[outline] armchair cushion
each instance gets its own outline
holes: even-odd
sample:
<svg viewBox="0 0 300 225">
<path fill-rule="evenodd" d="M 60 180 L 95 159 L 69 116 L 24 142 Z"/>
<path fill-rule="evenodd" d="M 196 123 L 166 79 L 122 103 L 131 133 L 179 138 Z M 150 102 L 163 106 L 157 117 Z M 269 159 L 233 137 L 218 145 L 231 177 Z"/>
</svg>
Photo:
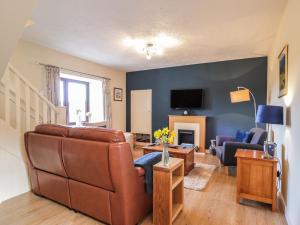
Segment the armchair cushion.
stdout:
<svg viewBox="0 0 300 225">
<path fill-rule="evenodd" d="M 248 131 L 245 133 L 245 136 L 243 140 L 244 143 L 250 143 L 254 135 L 254 132 Z"/>
<path fill-rule="evenodd" d="M 252 138 L 250 143 L 253 144 L 263 145 L 265 140 L 267 139 L 267 134 L 266 130 L 259 128 L 252 128 L 250 131 L 254 133 L 254 134 Z"/>
<path fill-rule="evenodd" d="M 246 131 L 238 130 L 237 131 L 235 139 L 237 142 L 243 142 L 244 138 L 245 140 L 246 135 Z"/>
<path fill-rule="evenodd" d="M 236 140 L 232 137 L 220 135 L 216 136 L 216 146 L 223 146 L 223 143 L 226 141 L 232 141 Z"/>
</svg>

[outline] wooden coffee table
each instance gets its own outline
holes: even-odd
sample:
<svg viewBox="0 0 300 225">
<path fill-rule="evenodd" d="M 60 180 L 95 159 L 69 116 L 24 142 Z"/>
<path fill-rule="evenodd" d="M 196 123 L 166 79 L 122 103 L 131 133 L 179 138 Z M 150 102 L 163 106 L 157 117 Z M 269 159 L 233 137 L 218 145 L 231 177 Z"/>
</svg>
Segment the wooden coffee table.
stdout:
<svg viewBox="0 0 300 225">
<path fill-rule="evenodd" d="M 180 158 L 184 160 L 184 175 L 187 175 L 194 167 L 194 149 L 190 148 L 186 148 L 184 149 L 180 147 L 176 148 L 173 148 L 169 147 L 168 150 L 171 155 L 175 158 Z M 163 146 L 161 145 L 157 146 L 146 146 L 141 149 L 143 149 L 143 153 L 144 155 L 152 152 L 162 152 L 163 150 Z"/>
</svg>

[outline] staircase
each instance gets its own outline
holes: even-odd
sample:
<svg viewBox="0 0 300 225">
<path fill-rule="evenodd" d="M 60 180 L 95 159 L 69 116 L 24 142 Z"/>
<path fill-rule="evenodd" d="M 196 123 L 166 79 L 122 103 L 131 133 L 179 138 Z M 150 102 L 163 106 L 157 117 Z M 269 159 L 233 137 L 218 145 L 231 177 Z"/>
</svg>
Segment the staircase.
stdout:
<svg viewBox="0 0 300 225">
<path fill-rule="evenodd" d="M 26 78 L 11 65 L 9 64 L 6 69 L 5 73 L 0 82 L 0 203 L 7 199 L 28 191 L 30 188 L 27 173 L 27 160 L 24 147 L 23 136 L 24 132 L 31 130 L 38 124 L 43 123 L 57 123 L 59 116 L 59 112 L 57 108 L 41 94 L 39 92 Z"/>
</svg>

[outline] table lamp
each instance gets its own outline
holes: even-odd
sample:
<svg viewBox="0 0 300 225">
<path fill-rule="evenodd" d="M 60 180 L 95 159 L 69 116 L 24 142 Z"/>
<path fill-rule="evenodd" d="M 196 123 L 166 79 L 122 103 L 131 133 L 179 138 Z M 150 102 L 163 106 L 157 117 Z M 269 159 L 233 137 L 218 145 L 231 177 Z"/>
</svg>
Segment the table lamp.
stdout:
<svg viewBox="0 0 300 225">
<path fill-rule="evenodd" d="M 271 126 L 272 124 L 276 124 L 283 125 L 283 107 L 279 106 L 269 105 L 259 105 L 256 117 L 256 122 L 259 123 L 263 123 L 267 124 L 267 130 L 268 134 L 267 141 L 265 141 L 264 146 L 264 157 L 267 158 L 271 158 L 275 156 L 276 146 L 278 145 L 272 141 L 271 134 Z"/>
</svg>

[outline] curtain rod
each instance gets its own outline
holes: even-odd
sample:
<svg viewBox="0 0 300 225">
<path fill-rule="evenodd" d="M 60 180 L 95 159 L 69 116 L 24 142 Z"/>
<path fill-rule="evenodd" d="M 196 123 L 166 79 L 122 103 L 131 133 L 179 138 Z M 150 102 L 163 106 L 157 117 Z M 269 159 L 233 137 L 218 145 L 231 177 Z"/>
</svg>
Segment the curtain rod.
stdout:
<svg viewBox="0 0 300 225">
<path fill-rule="evenodd" d="M 70 69 L 62 67 L 49 64 L 42 63 L 38 62 L 35 62 L 38 64 L 42 66 L 50 66 L 59 67 L 61 69 L 68 70 L 72 72 L 79 73 L 90 76 L 97 78 L 103 78 L 101 79 L 111 80 L 111 79 L 106 77 L 94 75 L 92 74 L 82 72 Z"/>
</svg>

